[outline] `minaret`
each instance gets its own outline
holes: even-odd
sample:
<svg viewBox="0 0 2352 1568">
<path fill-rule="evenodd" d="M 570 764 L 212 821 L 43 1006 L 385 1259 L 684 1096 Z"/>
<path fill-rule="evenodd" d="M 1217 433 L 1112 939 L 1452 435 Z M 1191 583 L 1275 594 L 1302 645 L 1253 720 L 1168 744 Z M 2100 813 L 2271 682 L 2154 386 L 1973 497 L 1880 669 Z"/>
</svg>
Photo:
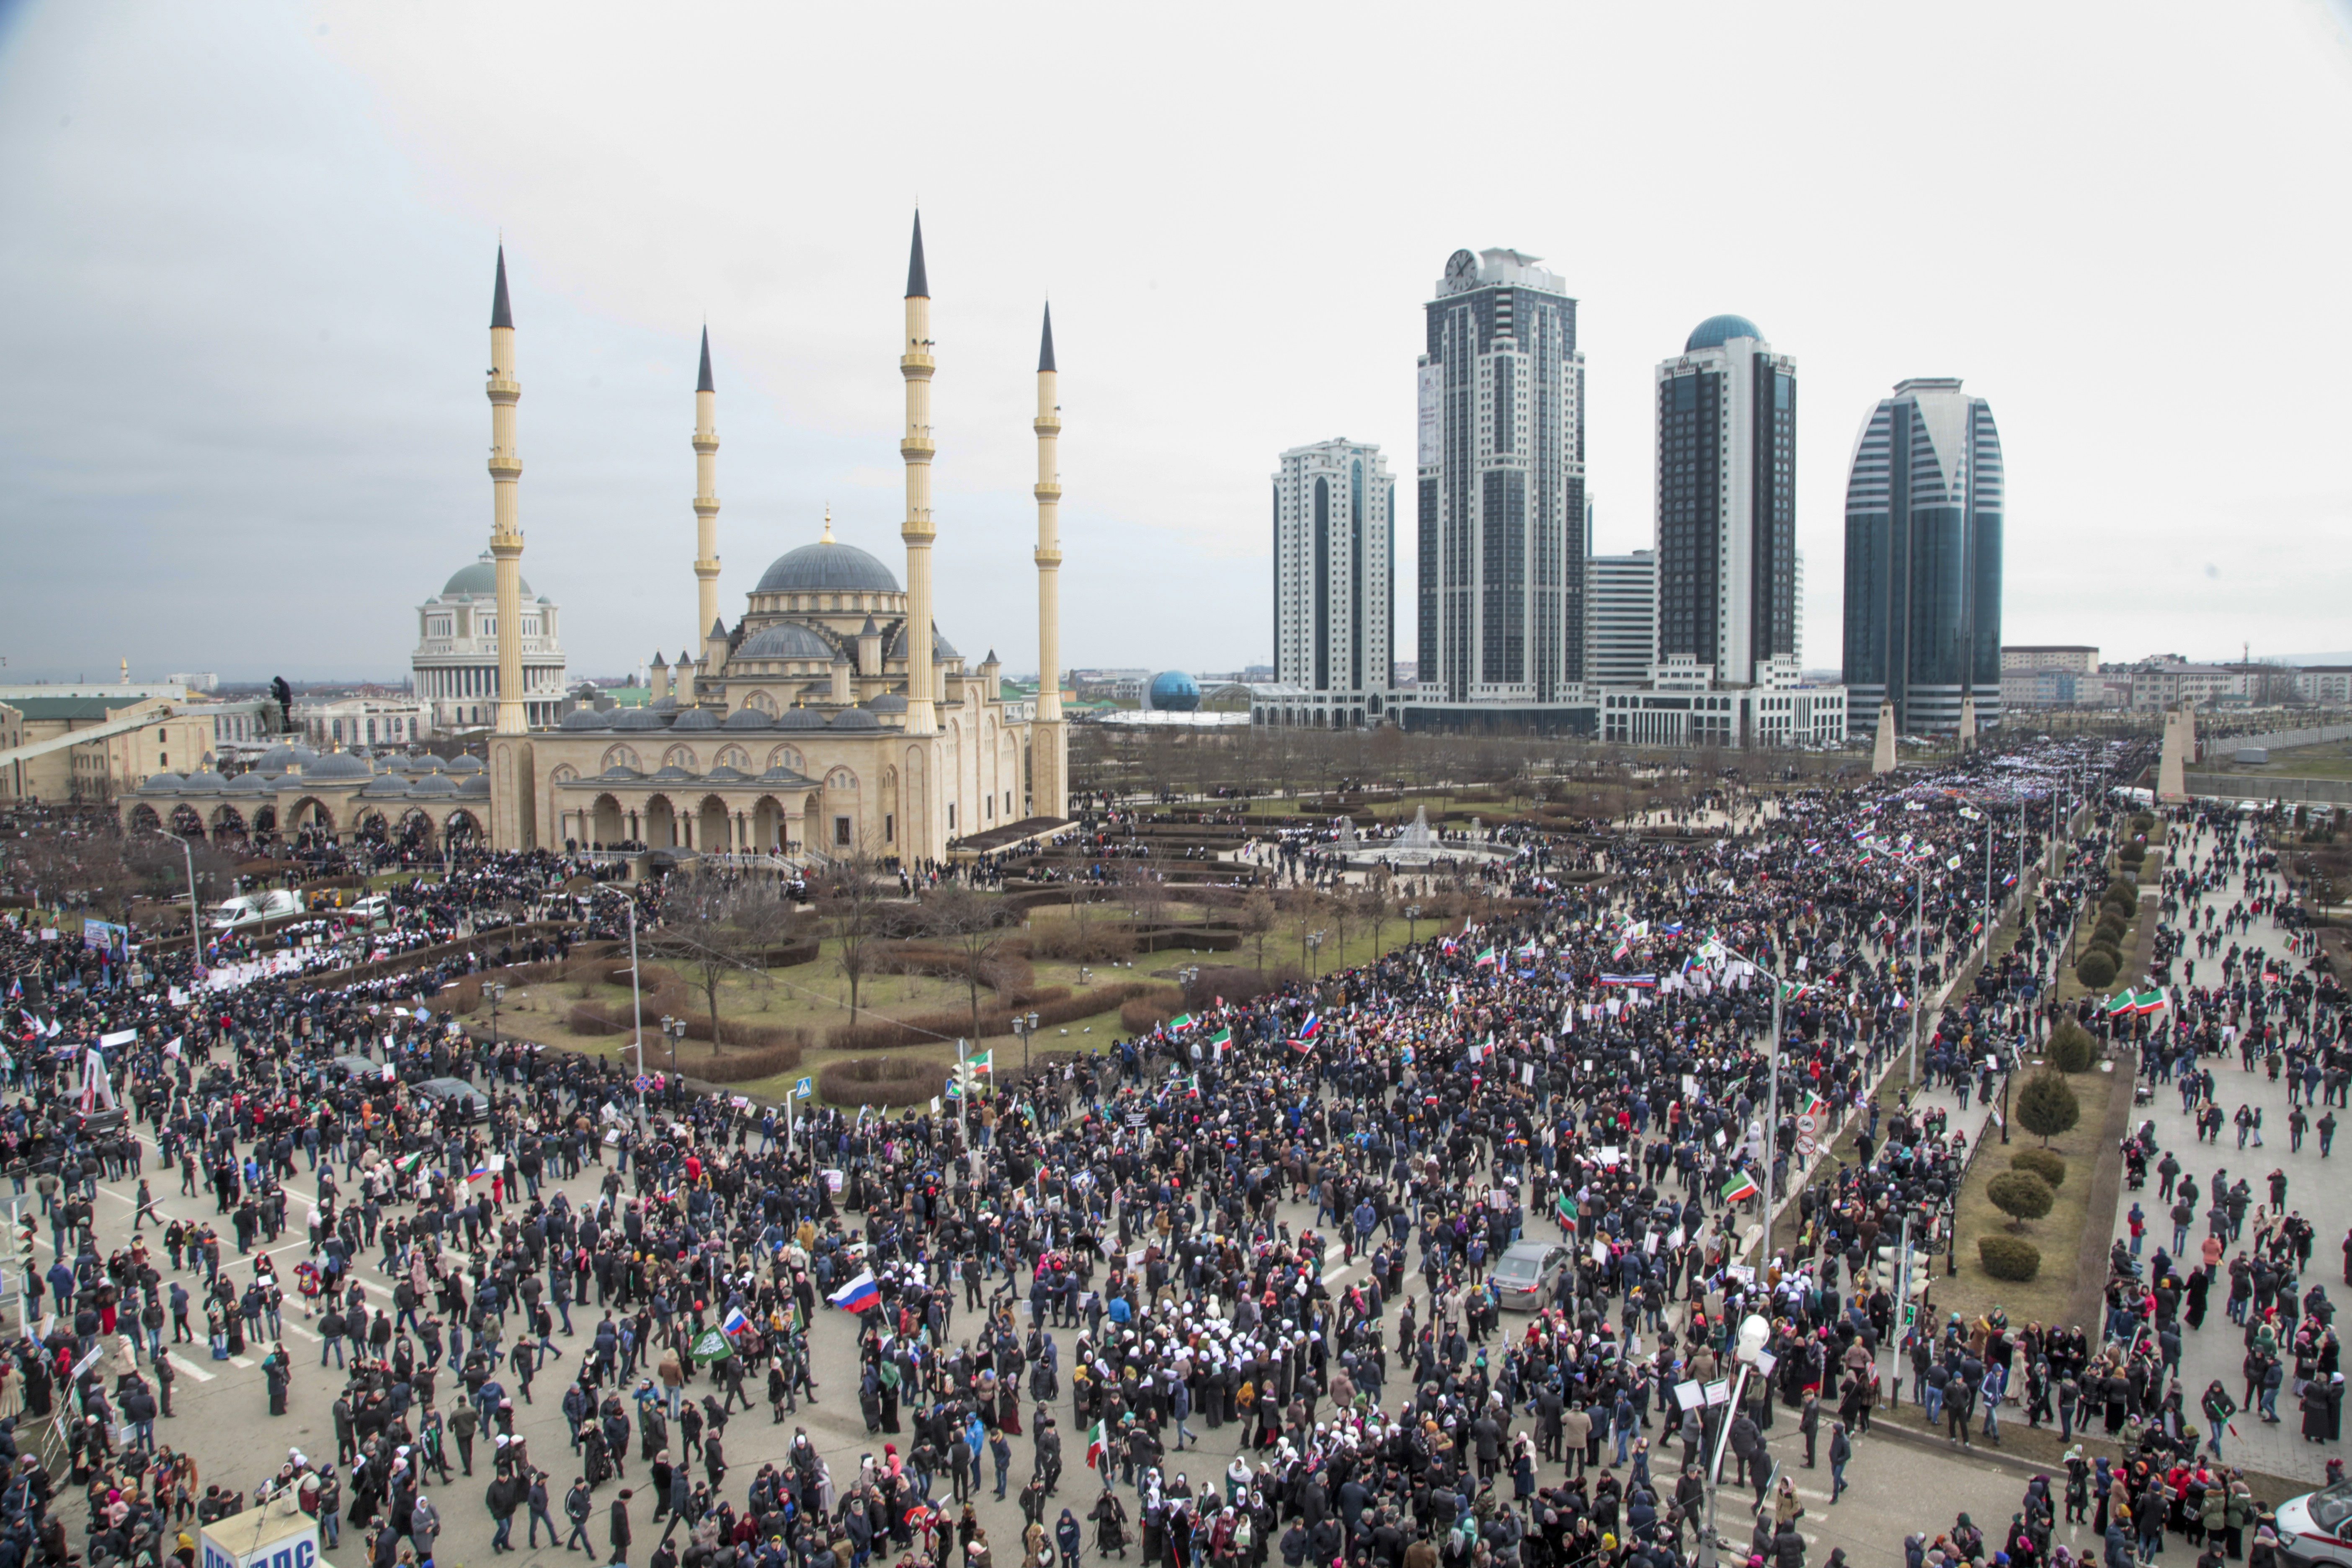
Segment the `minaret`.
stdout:
<svg viewBox="0 0 2352 1568">
<path fill-rule="evenodd" d="M 1039 687 L 1032 737 L 1031 809 L 1034 815 L 1062 817 L 1066 812 L 1066 741 L 1059 706 L 1058 570 L 1062 558 L 1058 542 L 1058 505 L 1063 491 L 1058 480 L 1057 448 L 1061 426 L 1055 363 L 1049 305 L 1045 308 L 1037 372 L 1037 413 L 1034 424 L 1038 451 L 1038 479 L 1034 489 L 1038 518 L 1038 542 L 1034 555 L 1037 570 Z"/>
<path fill-rule="evenodd" d="M 515 373 L 514 335 L 501 244 L 499 250 L 490 333 L 492 360 L 486 392 L 492 407 L 493 441 L 488 467 L 494 482 L 494 522 L 488 548 L 495 561 L 495 590 L 499 656 L 496 733 L 522 734 L 528 731 L 522 674 L 519 562 L 525 543 L 518 525 L 519 485 L 521 465 L 517 447 L 515 406 L 520 393 Z"/>
<path fill-rule="evenodd" d="M 697 636 L 707 639 L 714 625 L 719 621 L 718 583 L 721 566 L 716 551 L 716 520 L 720 505 L 715 491 L 715 458 L 719 445 L 715 429 L 715 395 L 707 324 L 702 332 L 699 372 L 695 401 L 696 425 L 692 444 L 697 456 L 697 492 L 692 504 L 698 519 L 698 555 L 693 566 L 698 581 Z"/>
<path fill-rule="evenodd" d="M 907 643 L 908 710 L 905 731 L 917 736 L 936 733 L 932 640 L 931 543 L 934 538 L 930 501 L 931 463 L 935 448 L 931 438 L 930 384 L 934 370 L 929 327 L 929 297 L 918 212 L 915 219 L 905 302 L 906 346 L 900 363 L 906 388 L 906 431 L 901 448 L 906 469 L 907 516 L 901 530 L 907 553 Z"/>
</svg>

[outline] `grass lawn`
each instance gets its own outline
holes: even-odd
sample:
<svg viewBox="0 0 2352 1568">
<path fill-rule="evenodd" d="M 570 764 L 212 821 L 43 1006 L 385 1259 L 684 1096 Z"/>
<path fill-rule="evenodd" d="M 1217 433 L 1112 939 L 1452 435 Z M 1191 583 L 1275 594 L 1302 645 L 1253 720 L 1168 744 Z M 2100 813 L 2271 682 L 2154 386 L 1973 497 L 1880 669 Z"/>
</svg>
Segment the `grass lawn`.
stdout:
<svg viewBox="0 0 2352 1568">
<path fill-rule="evenodd" d="M 2082 1115 L 2074 1129 L 2051 1141 L 2049 1147 L 2066 1161 L 2067 1172 L 2050 1214 L 2018 1229 L 1985 1195 L 1990 1179 L 2010 1170 L 2010 1156 L 2024 1149 L 2041 1147 L 2041 1141 L 2012 1125 L 2011 1144 L 2000 1144 L 1998 1128 L 1988 1131 L 1993 1142 L 1978 1154 L 1959 1196 L 1958 1277 L 1946 1277 L 1939 1264 L 1933 1298 L 1940 1315 L 1958 1311 L 1966 1321 L 1999 1304 L 2013 1324 L 2070 1322 L 2082 1278 L 2076 1263 L 2084 1248 L 2086 1227 L 2096 1226 L 2104 1252 L 2105 1218 L 2088 1214 L 2096 1166 L 2115 1152 L 2105 1147 L 2104 1132 L 2114 1096 L 2132 1092 L 2129 1073 L 2092 1071 L 2068 1079 L 2081 1104 Z M 1984 1274 L 1978 1260 L 1977 1240 L 1995 1233 L 2019 1236 L 2042 1250 L 2041 1268 L 2034 1279 L 2022 1282 L 1998 1281 Z M 1977 1116 L 1972 1111 L 1967 1122 L 1973 1133 Z"/>
</svg>

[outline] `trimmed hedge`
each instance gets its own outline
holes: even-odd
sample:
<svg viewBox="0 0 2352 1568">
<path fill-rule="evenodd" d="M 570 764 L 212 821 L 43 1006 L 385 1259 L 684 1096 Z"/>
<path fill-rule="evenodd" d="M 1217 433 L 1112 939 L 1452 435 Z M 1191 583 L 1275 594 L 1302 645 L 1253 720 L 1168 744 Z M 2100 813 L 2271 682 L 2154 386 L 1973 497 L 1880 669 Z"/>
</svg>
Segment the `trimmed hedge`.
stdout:
<svg viewBox="0 0 2352 1568">
<path fill-rule="evenodd" d="M 2097 1047 L 2092 1037 L 2075 1021 L 2067 1018 L 2053 1031 L 2045 1053 L 2045 1059 L 2053 1067 L 2063 1072 L 2077 1074 L 2092 1070 L 2097 1061 Z"/>
<path fill-rule="evenodd" d="M 1174 987 L 1154 986 L 1148 993 L 1137 996 L 1121 1005 L 1118 1016 L 1121 1027 L 1133 1036 L 1144 1034 L 1168 1022 L 1185 1007 L 1182 993 Z"/>
<path fill-rule="evenodd" d="M 1150 982 L 1122 982 L 1075 991 L 1061 985 L 983 1002 L 979 1024 L 982 1037 L 1010 1035 L 1013 1013 L 1036 1013 L 1040 1028 L 1066 1025 L 1121 1005 L 1138 995 L 1163 988 Z M 968 1036 L 972 1024 L 969 1007 L 899 1019 L 886 1019 L 836 1026 L 824 1037 L 824 1047 L 829 1050 L 899 1048 Z"/>
<path fill-rule="evenodd" d="M 2067 1169 L 2065 1159 L 2053 1151 L 2036 1148 L 2021 1149 L 2011 1156 L 2011 1163 L 2013 1168 L 2029 1172 L 2039 1177 L 2053 1190 L 2063 1186 Z"/>
<path fill-rule="evenodd" d="M 922 1104 L 943 1093 L 952 1070 L 946 1065 L 910 1058 L 854 1058 L 826 1064 L 818 1073 L 818 1087 L 824 1099 L 832 1104 L 900 1107 Z"/>
<path fill-rule="evenodd" d="M 1982 1237 L 1979 1243 L 1979 1262 L 1985 1273 L 1993 1279 L 2011 1282 L 2021 1282 L 2035 1279 L 2041 1265 L 2041 1254 L 2037 1247 L 2021 1238 L 2002 1235 Z"/>
<path fill-rule="evenodd" d="M 2103 950 L 2094 949 L 2078 962 L 2075 968 L 2076 979 L 2085 987 L 2092 990 L 2103 989 L 2114 981 L 2118 967 L 2114 958 Z"/>
</svg>

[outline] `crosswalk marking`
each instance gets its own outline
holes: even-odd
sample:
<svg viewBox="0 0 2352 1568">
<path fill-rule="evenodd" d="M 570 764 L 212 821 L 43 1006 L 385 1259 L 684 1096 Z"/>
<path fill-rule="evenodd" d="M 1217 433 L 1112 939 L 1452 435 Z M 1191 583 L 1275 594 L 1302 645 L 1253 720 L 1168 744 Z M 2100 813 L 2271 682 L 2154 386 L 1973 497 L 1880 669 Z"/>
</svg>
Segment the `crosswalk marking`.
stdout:
<svg viewBox="0 0 2352 1568">
<path fill-rule="evenodd" d="M 167 1358 L 177 1370 L 202 1382 L 215 1381 L 215 1374 L 203 1368 L 174 1352 L 167 1352 Z"/>
</svg>

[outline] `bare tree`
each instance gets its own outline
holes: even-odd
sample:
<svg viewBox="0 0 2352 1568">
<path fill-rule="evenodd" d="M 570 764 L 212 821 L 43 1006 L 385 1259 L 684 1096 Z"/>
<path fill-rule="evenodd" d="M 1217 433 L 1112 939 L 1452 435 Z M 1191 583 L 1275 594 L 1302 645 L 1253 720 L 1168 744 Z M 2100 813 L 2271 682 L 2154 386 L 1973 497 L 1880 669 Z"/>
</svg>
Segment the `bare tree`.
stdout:
<svg viewBox="0 0 2352 1568">
<path fill-rule="evenodd" d="M 674 879 L 665 890 L 662 921 L 651 942 L 656 954 L 686 969 L 704 996 L 709 1016 L 713 1054 L 722 1048 L 719 997 L 722 983 L 730 973 L 750 972 L 765 980 L 764 956 L 789 922 L 790 910 L 772 882 L 703 871 Z"/>
<path fill-rule="evenodd" d="M 997 963 L 1008 940 L 1019 930 L 1020 917 L 1000 897 L 977 892 L 959 883 L 942 883 L 924 897 L 922 913 L 925 931 L 960 952 L 970 1002 L 971 1038 L 975 1044 L 981 1037 L 979 993 L 983 984 L 1001 990 L 1003 967 Z"/>
<path fill-rule="evenodd" d="M 1396 912 L 1394 901 L 1386 880 L 1376 876 L 1365 885 L 1356 898 L 1358 916 L 1371 929 L 1373 940 L 1372 960 L 1377 961 L 1381 954 L 1382 932 Z"/>
<path fill-rule="evenodd" d="M 1277 923 L 1277 911 L 1273 899 L 1265 889 L 1253 889 L 1244 898 L 1240 907 L 1235 922 L 1240 933 L 1253 942 L 1255 948 L 1256 967 L 1262 973 L 1265 966 L 1265 943 Z"/>
<path fill-rule="evenodd" d="M 851 1020 L 854 1024 L 861 1004 L 862 984 L 873 968 L 880 924 L 879 908 L 884 897 L 877 862 L 863 841 L 853 853 L 829 858 L 812 890 L 814 903 L 828 923 L 835 943 L 835 965 L 848 984 Z"/>
</svg>

